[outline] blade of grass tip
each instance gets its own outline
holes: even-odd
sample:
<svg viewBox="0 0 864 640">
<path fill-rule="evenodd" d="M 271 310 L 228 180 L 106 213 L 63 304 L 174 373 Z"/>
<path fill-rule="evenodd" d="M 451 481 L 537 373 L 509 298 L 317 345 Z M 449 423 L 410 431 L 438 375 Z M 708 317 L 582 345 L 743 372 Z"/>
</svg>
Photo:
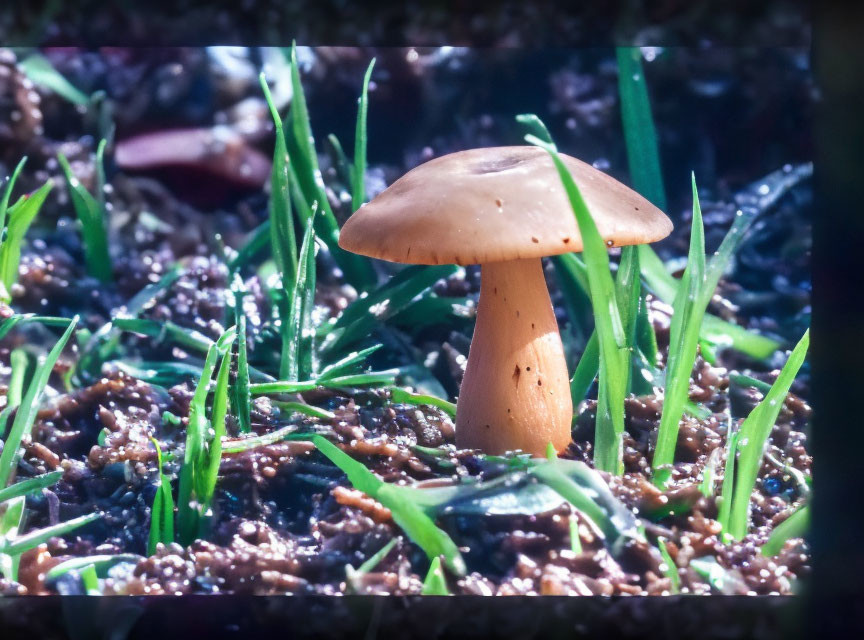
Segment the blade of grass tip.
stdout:
<svg viewBox="0 0 864 640">
<path fill-rule="evenodd" d="M 206 401 L 209 394 L 210 382 L 220 353 L 215 343 L 208 351 L 202 372 L 190 405 L 183 463 L 180 472 L 180 480 L 178 494 L 178 513 L 177 518 L 179 542 L 185 546 L 192 542 L 198 529 L 198 512 L 193 498 L 196 487 L 201 486 L 201 475 L 205 451 L 205 439 L 208 427 L 206 416 Z"/>
<path fill-rule="evenodd" d="M 0 543 L 0 553 L 11 555 L 20 554 L 36 547 L 54 537 L 61 537 L 80 527 L 90 523 L 102 517 L 102 513 L 93 513 L 71 519 L 67 521 L 31 532 L 25 535 L 16 537 L 5 544 Z"/>
<path fill-rule="evenodd" d="M 570 382 L 571 399 L 574 407 L 577 407 L 586 397 L 593 382 L 597 377 L 599 370 L 600 358 L 599 343 L 596 331 L 592 331 L 591 335 L 581 356 L 574 371 L 574 374 Z"/>
<path fill-rule="evenodd" d="M 770 557 L 774 557 L 780 553 L 787 540 L 797 538 L 804 537 L 809 529 L 810 525 L 810 513 L 809 504 L 804 503 L 800 506 L 789 516 L 773 530 L 768 540 L 763 546 L 760 551 L 763 556 Z"/>
<path fill-rule="evenodd" d="M 90 97 L 70 83 L 63 75 L 58 72 L 46 57 L 38 53 L 33 53 L 20 62 L 19 66 L 27 77 L 35 84 L 49 89 L 75 105 L 88 107 L 90 101 Z"/>
<path fill-rule="evenodd" d="M 431 395 L 412 393 L 398 387 L 393 387 L 390 389 L 391 395 L 391 399 L 393 403 L 416 405 L 426 405 L 435 407 L 441 409 L 451 417 L 455 419 L 456 413 L 456 404 Z"/>
<path fill-rule="evenodd" d="M 376 282 L 375 272 L 369 259 L 342 250 L 338 245 L 339 227 L 328 200 L 314 145 L 307 105 L 297 62 L 296 46 L 293 42 L 289 54 L 293 94 L 290 115 L 291 124 L 286 140 L 288 151 L 295 169 L 297 180 L 307 202 L 318 201 L 322 211 L 318 219 L 316 231 L 319 237 L 324 241 L 349 283 L 359 290 L 364 290 Z"/>
<path fill-rule="evenodd" d="M 584 244 L 583 255 L 588 272 L 589 287 L 599 344 L 600 358 L 599 376 L 602 396 L 608 404 L 608 411 L 604 411 L 598 402 L 597 425 L 595 436 L 595 467 L 619 475 L 623 470 L 624 400 L 626 393 L 629 353 L 616 298 L 615 287 L 610 271 L 606 244 L 601 237 L 575 182 L 558 155 L 556 147 L 528 134 L 526 141 L 541 147 L 549 153 L 558 171 L 577 221 Z"/>
<path fill-rule="evenodd" d="M 330 411 L 301 402 L 272 400 L 271 404 L 282 411 L 292 413 L 299 413 L 324 420 L 331 420 L 335 418 L 336 414 Z"/>
<path fill-rule="evenodd" d="M 289 296 L 290 308 L 283 339 L 287 341 L 287 349 L 283 344 L 283 359 L 280 365 L 280 378 L 291 380 L 299 380 L 309 378 L 312 372 L 312 363 L 314 331 L 312 319 L 316 281 L 315 246 L 315 236 L 314 225 L 316 208 L 313 208 L 312 216 L 307 223 L 300 254 L 297 275 Z"/>
<path fill-rule="evenodd" d="M 665 391 L 656 447 L 652 461 L 655 483 L 664 487 L 670 476 L 680 425 L 685 405 L 689 398 L 690 378 L 697 352 L 699 332 L 707 303 L 704 293 L 705 285 L 705 265 L 704 232 L 695 178 L 691 176 L 693 199 L 693 217 L 687 266 L 673 306 L 674 311 L 670 326 L 670 345 L 667 359 Z"/>
<path fill-rule="evenodd" d="M 95 158 L 96 188 L 96 198 L 103 215 L 103 217 L 107 215 L 107 211 L 105 193 L 106 180 L 104 166 L 104 154 L 107 143 L 107 139 L 102 138 L 97 146 Z"/>
<path fill-rule="evenodd" d="M 345 374 L 346 370 L 361 364 L 373 353 L 382 348 L 383 344 L 378 344 L 352 353 L 322 369 L 317 379 L 320 380 L 325 380 Z"/>
<path fill-rule="evenodd" d="M 328 458 L 347 475 L 353 486 L 378 501 L 390 510 L 397 525 L 404 530 L 410 539 L 425 551 L 430 560 L 443 556 L 445 565 L 450 571 L 459 576 L 465 575 L 466 568 L 458 548 L 446 532 L 436 526 L 430 517 L 416 504 L 411 500 L 408 493 L 401 491 L 401 487 L 386 484 L 360 463 L 354 460 L 335 445 L 322 436 L 314 435 L 310 438 L 319 451 Z"/>
<path fill-rule="evenodd" d="M 20 445 L 23 437 L 29 434 L 32 428 L 41 404 L 48 381 L 58 358 L 72 334 L 78 322 L 78 316 L 75 316 L 63 335 L 47 355 L 40 358 L 36 369 L 16 415 L 0 456 L 0 488 L 7 487 L 20 457 Z"/>
<path fill-rule="evenodd" d="M 362 91 L 358 103 L 358 111 L 355 134 L 354 157 L 352 172 L 351 192 L 352 196 L 352 212 L 357 211 L 366 200 L 365 183 L 367 144 L 368 89 L 371 76 L 375 63 L 374 57 L 370 62 L 363 79 Z"/>
<path fill-rule="evenodd" d="M 8 209 L 8 217 L 5 229 L 5 237 L 0 248 L 0 282 L 6 290 L 2 292 L 8 302 L 11 298 L 11 288 L 18 278 L 18 272 L 21 253 L 21 245 L 24 237 L 32 222 L 40 210 L 47 196 L 53 187 L 53 183 L 49 181 L 29 196 L 24 196 L 14 205 Z"/>
<path fill-rule="evenodd" d="M 98 200 L 89 193 L 73 173 L 67 159 L 62 153 L 58 153 L 57 158 L 63 170 L 74 209 L 81 224 L 85 257 L 88 273 L 104 283 L 109 282 L 113 279 L 113 272 L 105 223 L 105 213 Z"/>
<path fill-rule="evenodd" d="M 288 168 L 290 162 L 282 120 L 274 103 L 263 72 L 259 75 L 259 81 L 274 122 L 276 137 L 271 178 L 271 191 L 268 209 L 270 225 L 272 253 L 285 287 L 295 280 L 297 268 L 297 249 L 291 210 L 290 191 L 290 178 Z"/>
<path fill-rule="evenodd" d="M 399 537 L 394 537 L 378 551 L 369 558 L 354 571 L 354 576 L 360 576 L 365 574 L 377 567 L 380 563 L 395 546 L 399 542 Z"/>
<path fill-rule="evenodd" d="M 203 518 L 209 517 L 209 513 L 218 478 L 222 454 L 222 439 L 226 434 L 226 418 L 228 411 L 228 387 L 232 352 L 228 350 L 223 357 L 217 376 L 211 415 L 211 426 L 213 433 L 208 447 L 205 471 L 206 477 L 200 501 L 199 509 L 203 517 L 199 526 L 199 537 L 203 537 Z"/>
<path fill-rule="evenodd" d="M 729 535 L 731 508 L 732 508 L 733 498 L 735 467 L 738 451 L 738 444 L 740 435 L 740 431 L 736 431 L 727 436 L 726 459 L 724 467 L 724 476 L 721 487 L 721 493 L 719 501 L 717 521 L 721 524 L 721 541 L 726 542 Z"/>
<path fill-rule="evenodd" d="M 616 47 L 616 56 L 618 67 L 618 84 L 621 103 L 621 111 L 629 168 L 634 187 L 637 191 L 662 210 L 666 209 L 666 199 L 662 176 L 657 137 L 641 60 L 641 50 L 637 47 Z"/>
<path fill-rule="evenodd" d="M 665 566 L 663 572 L 670 581 L 670 592 L 677 595 L 680 591 L 680 577 L 678 573 L 678 569 L 670 554 L 666 545 L 666 539 L 658 536 L 657 540 L 659 550 Z"/>
<path fill-rule="evenodd" d="M 17 497 L 35 494 L 46 488 L 55 484 L 59 481 L 63 474 L 63 470 L 58 470 L 23 480 L 3 489 L 0 489 L 0 504 Z"/>
<path fill-rule="evenodd" d="M 720 448 L 716 448 L 710 455 L 703 469 L 702 475 L 702 479 L 699 486 L 700 493 L 707 498 L 714 497 L 714 486 L 716 478 L 716 468 L 719 462 L 720 456 Z"/>
<path fill-rule="evenodd" d="M 20 173 L 27 161 L 27 156 L 24 156 L 19 162 L 6 184 L 0 204 L 0 232 L 4 230 L 6 226 L 8 204 L 10 200 L 13 189 Z M 3 236 L 1 232 L 0 235 L 0 243 L 2 243 Z"/>
<path fill-rule="evenodd" d="M 437 557 L 432 560 L 429 570 L 422 586 L 421 595 L 428 596 L 443 596 L 450 595 L 448 590 L 446 580 L 441 565 L 440 558 Z"/>
<path fill-rule="evenodd" d="M 233 408 L 238 420 L 239 432 L 244 433 L 251 433 L 251 408 L 249 387 L 250 383 L 246 326 L 247 320 L 243 306 L 243 302 L 246 291 L 242 279 L 235 273 L 232 289 L 234 300 L 235 323 L 237 327 L 237 373 L 236 380 L 233 386 Z"/>
<path fill-rule="evenodd" d="M 743 421 L 739 430 L 740 435 L 738 468 L 736 473 L 729 532 L 734 539 L 740 540 L 746 535 L 749 524 L 750 499 L 755 485 L 765 446 L 790 387 L 805 359 L 809 344 L 809 328 L 793 350 L 774 383 L 763 399 Z"/>
<path fill-rule="evenodd" d="M 350 189 L 353 178 L 353 168 L 346 155 L 340 141 L 337 136 L 331 133 L 326 136 L 332 150 L 332 161 L 336 168 L 337 174 L 340 180 L 345 185 Z"/>
</svg>

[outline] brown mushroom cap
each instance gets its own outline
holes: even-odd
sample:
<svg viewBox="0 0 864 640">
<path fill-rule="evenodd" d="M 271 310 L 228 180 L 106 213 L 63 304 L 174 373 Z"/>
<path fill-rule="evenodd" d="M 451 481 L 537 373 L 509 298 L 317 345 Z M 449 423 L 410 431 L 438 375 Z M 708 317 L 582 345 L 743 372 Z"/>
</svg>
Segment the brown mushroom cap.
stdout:
<svg viewBox="0 0 864 640">
<path fill-rule="evenodd" d="M 532 145 L 474 149 L 450 154 L 429 161 L 411 170 L 351 216 L 341 231 L 339 245 L 348 251 L 390 261 L 415 264 L 472 264 L 547 256 L 582 251 L 583 244 L 574 214 L 553 160 L 546 151 Z M 673 224 L 665 214 L 636 192 L 590 165 L 567 155 L 559 154 L 576 182 L 603 239 L 610 247 L 654 242 L 668 236 Z"/>
</svg>

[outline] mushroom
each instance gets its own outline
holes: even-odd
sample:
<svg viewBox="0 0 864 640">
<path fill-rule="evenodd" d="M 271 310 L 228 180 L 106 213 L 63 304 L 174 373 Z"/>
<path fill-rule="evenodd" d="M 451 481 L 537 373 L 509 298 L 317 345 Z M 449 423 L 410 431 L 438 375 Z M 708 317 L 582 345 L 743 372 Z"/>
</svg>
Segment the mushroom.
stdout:
<svg viewBox="0 0 864 640">
<path fill-rule="evenodd" d="M 411 264 L 481 264 L 481 289 L 473 340 L 457 405 L 456 446 L 497 454 L 518 449 L 536 455 L 542 454 L 550 441 L 559 452 L 570 444 L 573 412 L 566 361 L 540 258 L 583 250 L 579 228 L 555 166 L 546 151 L 536 147 L 516 146 L 473 149 L 442 156 L 414 168 L 351 216 L 341 231 L 339 243 L 343 249 L 375 258 Z M 576 183 L 608 247 L 652 242 L 666 237 L 673 229 L 669 218 L 647 200 L 611 177 L 574 158 L 560 154 Z"/>
</svg>

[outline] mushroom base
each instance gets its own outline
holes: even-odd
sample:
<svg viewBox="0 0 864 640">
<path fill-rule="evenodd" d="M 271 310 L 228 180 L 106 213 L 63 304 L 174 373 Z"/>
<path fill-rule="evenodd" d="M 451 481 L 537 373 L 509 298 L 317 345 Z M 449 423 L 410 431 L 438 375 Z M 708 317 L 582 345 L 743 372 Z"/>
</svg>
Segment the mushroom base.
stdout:
<svg viewBox="0 0 864 640">
<path fill-rule="evenodd" d="M 498 454 L 517 449 L 536 455 L 543 455 L 549 442 L 560 452 L 571 442 L 572 405 L 567 367 L 558 327 L 544 277 L 540 258 L 483 264 L 481 287 L 476 326 L 457 406 L 456 441 L 458 447 L 479 449 L 488 454 Z"/>
</svg>

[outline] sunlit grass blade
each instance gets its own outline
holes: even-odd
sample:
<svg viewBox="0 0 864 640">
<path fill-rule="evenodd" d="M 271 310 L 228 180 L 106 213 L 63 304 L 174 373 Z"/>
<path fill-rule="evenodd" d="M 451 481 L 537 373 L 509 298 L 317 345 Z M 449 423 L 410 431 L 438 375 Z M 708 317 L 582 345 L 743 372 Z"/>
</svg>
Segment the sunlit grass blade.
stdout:
<svg viewBox="0 0 864 640">
<path fill-rule="evenodd" d="M 25 501 L 25 497 L 21 496 L 9 500 L 0 512 L 0 575 L 11 581 L 17 581 L 20 561 L 20 555 L 11 555 L 2 552 L 3 543 L 16 537 L 23 523 Z"/>
<path fill-rule="evenodd" d="M 3 450 L 0 456 L 0 489 L 7 486 L 16 468 L 20 455 L 20 449 L 22 438 L 30 433 L 44 397 L 44 391 L 57 360 L 73 332 L 78 321 L 78 315 L 72 321 L 60 339 L 46 356 L 40 357 L 38 365 L 28 386 L 4 444 Z"/>
<path fill-rule="evenodd" d="M 346 348 L 358 341 L 369 336 L 377 325 L 404 309 L 412 300 L 439 280 L 450 276 L 458 270 L 457 265 L 443 265 L 433 266 L 417 265 L 405 268 L 384 284 L 367 295 L 351 303 L 342 313 L 322 346 L 322 350 L 329 356 L 338 355 Z"/>
<path fill-rule="evenodd" d="M 763 546 L 760 551 L 763 556 L 774 557 L 780 553 L 787 540 L 805 536 L 809 529 L 810 525 L 810 511 L 809 504 L 805 503 L 797 509 L 773 530 L 768 540 Z"/>
<path fill-rule="evenodd" d="M 665 566 L 663 572 L 670 581 L 670 593 L 675 594 L 680 593 L 680 578 L 677 566 L 671 556 L 666 545 L 666 540 L 662 537 L 658 537 L 657 541 L 659 550 Z"/>
<path fill-rule="evenodd" d="M 616 297 L 615 284 L 611 276 L 607 248 L 572 177 L 559 157 L 555 146 L 528 134 L 526 141 L 541 147 L 549 153 L 557 169 L 576 217 L 583 243 L 583 257 L 588 273 L 589 289 L 594 313 L 595 327 L 598 334 L 600 357 L 599 377 L 600 385 L 597 418 L 597 426 L 595 434 L 595 466 L 599 469 L 618 474 L 623 471 L 624 400 L 629 372 L 629 350 Z"/>
<path fill-rule="evenodd" d="M 24 384 L 24 379 L 27 371 L 28 361 L 27 352 L 21 348 L 15 348 L 10 354 L 10 367 L 11 371 L 6 392 L 6 405 L 0 414 L 0 440 L 5 436 L 7 423 L 10 415 L 19 405 L 23 396 Z"/>
<path fill-rule="evenodd" d="M 411 540 L 425 551 L 430 560 L 440 557 L 444 557 L 444 563 L 450 571 L 459 576 L 465 575 L 466 567 L 458 548 L 446 532 L 436 526 L 433 521 L 399 486 L 386 484 L 363 465 L 352 458 L 322 436 L 314 435 L 310 438 L 320 452 L 328 458 L 347 475 L 349 480 L 356 489 L 360 490 L 390 509 L 394 520 L 405 532 Z"/>
<path fill-rule="evenodd" d="M 291 380 L 307 379 L 312 373 L 314 341 L 315 333 L 312 318 L 316 282 L 315 233 L 314 228 L 315 212 L 313 208 L 312 216 L 307 223 L 298 263 L 296 278 L 289 296 L 289 313 L 284 319 L 282 360 L 280 366 L 280 378 Z"/>
<path fill-rule="evenodd" d="M 344 375 L 353 368 L 362 364 L 370 355 L 383 347 L 383 344 L 379 344 L 354 352 L 350 353 L 343 358 L 323 368 L 318 376 L 317 380 L 324 380 Z"/>
<path fill-rule="evenodd" d="M 629 168 L 634 188 L 641 194 L 662 210 L 666 210 L 666 198 L 664 189 L 655 127 L 641 60 L 641 50 L 637 47 L 616 47 L 616 57 L 618 65 L 618 83 L 622 117 Z"/>
<path fill-rule="evenodd" d="M 272 233 L 272 226 L 269 218 L 251 231 L 247 236 L 242 246 L 238 249 L 236 254 L 230 261 L 228 265 L 231 271 L 235 272 L 248 265 L 252 264 L 253 260 L 265 249 L 271 241 Z"/>
<path fill-rule="evenodd" d="M 376 282 L 375 274 L 370 261 L 366 258 L 342 250 L 338 245 L 339 227 L 328 200 L 314 145 L 309 116 L 297 61 L 296 47 L 293 43 L 289 53 L 293 93 L 290 114 L 290 125 L 286 133 L 286 144 L 300 189 L 308 203 L 317 201 L 321 210 L 316 226 L 316 232 L 325 243 L 348 281 L 359 290 L 364 290 Z"/>
<path fill-rule="evenodd" d="M 762 400 L 744 420 L 740 427 L 739 452 L 730 520 L 729 533 L 735 539 L 740 540 L 747 534 L 750 516 L 750 500 L 756 481 L 766 443 L 791 385 L 804 361 L 809 347 L 809 328 L 793 350 L 775 382 Z"/>
<path fill-rule="evenodd" d="M 5 229 L 3 229 L 4 237 L 0 251 L 0 295 L 7 301 L 11 300 L 11 287 L 17 281 L 21 252 L 22 241 L 33 220 L 40 210 L 54 184 L 49 181 L 36 191 L 28 196 L 24 196 L 14 205 L 8 209 L 8 216 Z"/>
<path fill-rule="evenodd" d="M 108 235 L 106 225 L 106 211 L 99 201 L 89 193 L 73 173 L 67 159 L 62 153 L 58 153 L 58 160 L 63 170 L 74 209 L 81 224 L 85 257 L 88 273 L 103 282 L 110 282 L 113 277 L 113 269 L 109 250 Z"/>
<path fill-rule="evenodd" d="M 120 553 L 111 555 L 105 554 L 77 557 L 72 558 L 53 566 L 45 575 L 45 582 L 51 582 L 71 571 L 77 571 L 91 565 L 98 572 L 104 572 L 111 567 L 120 563 L 136 563 L 141 560 L 141 556 L 127 553 Z"/>
<path fill-rule="evenodd" d="M 269 223 L 272 253 L 285 288 L 289 287 L 296 277 L 297 265 L 297 247 L 291 210 L 290 189 L 290 178 L 288 168 L 289 159 L 282 120 L 274 103 L 263 72 L 259 76 L 260 84 L 265 96 L 275 126 L 276 136 L 271 177 L 271 192 L 268 206 L 269 216 Z"/>
<path fill-rule="evenodd" d="M 394 387 L 390 390 L 392 403 L 407 404 L 416 406 L 423 405 L 433 406 L 442 410 L 455 420 L 456 412 L 456 404 L 441 398 L 426 394 L 411 393 L 404 389 L 398 387 Z"/>
<path fill-rule="evenodd" d="M 448 590 L 446 580 L 441 565 L 440 558 L 436 557 L 432 561 L 421 591 L 421 595 L 428 596 L 443 596 L 450 595 Z"/>
<path fill-rule="evenodd" d="M 174 504 L 170 481 L 163 469 L 163 459 L 160 445 L 156 439 L 150 438 L 157 452 L 157 463 L 159 482 L 151 509 L 151 517 L 147 549 L 148 557 L 156 552 L 157 543 L 162 543 L 166 545 L 174 542 Z"/>
<path fill-rule="evenodd" d="M 206 404 L 210 389 L 210 382 L 216 368 L 217 360 L 229 350 L 236 335 L 233 331 L 227 331 L 208 351 L 200 378 L 190 404 L 189 414 L 183 463 L 181 468 L 178 495 L 177 535 L 179 543 L 186 545 L 190 544 L 198 533 L 201 520 L 204 495 L 206 493 L 208 460 L 208 434 L 211 424 L 206 415 Z"/>
<path fill-rule="evenodd" d="M 34 531 L 5 542 L 0 541 L 0 553 L 10 555 L 18 555 L 36 547 L 54 537 L 59 537 L 67 534 L 102 517 L 101 513 L 92 513 Z"/>
<path fill-rule="evenodd" d="M 591 333 L 591 335 L 577 364 L 570 382 L 571 399 L 574 407 L 578 407 L 579 403 L 585 399 L 592 384 L 598 375 L 599 369 L 600 357 L 599 344 L 596 331 Z"/>
<path fill-rule="evenodd" d="M 75 105 L 84 106 L 90 106 L 90 97 L 70 83 L 63 75 L 58 72 L 46 57 L 38 53 L 33 53 L 18 63 L 25 75 L 35 84 L 48 88 Z"/>
<path fill-rule="evenodd" d="M 199 527 L 199 536 L 203 535 L 205 526 L 211 516 L 210 509 L 217 482 L 222 453 L 222 439 L 226 434 L 226 419 L 228 412 L 228 388 L 232 354 L 230 347 L 223 357 L 217 376 L 210 422 L 212 432 L 208 445 L 207 456 L 200 496 L 200 503 L 201 523 Z"/>
<path fill-rule="evenodd" d="M 0 490 L 0 504 L 17 497 L 35 494 L 46 488 L 55 484 L 59 481 L 63 474 L 62 469 L 37 476 L 15 483 L 10 486 Z"/>
<path fill-rule="evenodd" d="M 395 384 L 395 377 L 399 373 L 398 369 L 385 371 L 341 376 L 304 381 L 279 381 L 254 384 L 250 385 L 250 392 L 253 396 L 274 393 L 298 393 L 313 390 L 320 387 L 331 388 L 345 388 L 365 386 L 389 386 Z"/>
<path fill-rule="evenodd" d="M 738 451 L 738 445 L 740 434 L 739 430 L 731 433 L 727 434 L 726 457 L 724 468 L 724 476 L 721 487 L 721 492 L 719 500 L 717 520 L 721 526 L 721 539 L 725 540 L 729 532 L 731 511 L 733 502 L 733 496 L 735 480 L 735 468 Z"/>
<path fill-rule="evenodd" d="M 10 198 L 18 177 L 28 158 L 25 155 L 20 161 L 6 183 L 2 197 L 0 200 L 0 243 L 1 245 L 5 234 L 2 233 L 6 226 L 8 205 Z"/>
<path fill-rule="evenodd" d="M 300 402 L 272 400 L 271 404 L 275 407 L 279 408 L 281 412 L 294 413 L 298 413 L 324 420 L 331 420 L 335 418 L 336 414 L 330 411 Z"/>
<path fill-rule="evenodd" d="M 35 322 L 48 326 L 61 327 L 66 328 L 72 320 L 67 318 L 52 316 L 40 316 L 31 313 L 29 314 L 15 314 L 3 320 L 0 324 L 0 339 L 4 338 L 11 330 L 20 324 Z"/>
<path fill-rule="evenodd" d="M 673 306 L 674 311 L 670 326 L 670 344 L 667 358 L 666 379 L 662 413 L 652 465 L 655 481 L 659 485 L 664 485 L 671 472 L 669 467 L 673 464 L 680 423 L 689 394 L 691 372 L 696 358 L 700 329 L 707 304 L 704 293 L 706 289 L 705 266 L 704 231 L 694 175 L 692 179 L 693 207 L 693 217 L 687 266 Z"/>
<path fill-rule="evenodd" d="M 232 292 L 234 299 L 234 309 L 235 325 L 237 329 L 237 372 L 235 382 L 233 386 L 232 407 L 238 421 L 238 425 L 240 433 L 247 433 L 251 431 L 251 412 L 249 386 L 250 382 L 250 376 L 248 358 L 247 331 L 246 332 L 247 320 L 243 306 L 243 302 L 246 291 L 242 280 L 236 273 L 232 285 Z"/>
<path fill-rule="evenodd" d="M 367 144 L 368 87 L 376 59 L 372 58 L 364 76 L 361 95 L 358 102 L 358 111 L 355 134 L 354 155 L 354 161 L 351 173 L 352 181 L 351 180 L 352 211 L 356 211 L 366 200 L 365 187 L 366 156 Z"/>
</svg>

